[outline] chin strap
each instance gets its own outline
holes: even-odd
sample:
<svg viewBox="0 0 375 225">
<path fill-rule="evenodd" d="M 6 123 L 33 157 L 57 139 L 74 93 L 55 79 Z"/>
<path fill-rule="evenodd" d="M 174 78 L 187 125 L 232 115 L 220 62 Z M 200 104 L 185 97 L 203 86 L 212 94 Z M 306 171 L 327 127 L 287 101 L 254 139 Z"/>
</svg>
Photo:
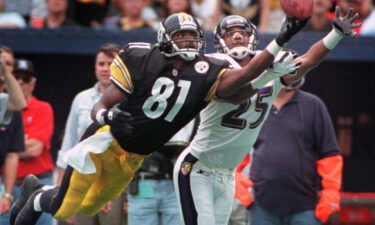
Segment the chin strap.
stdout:
<svg viewBox="0 0 375 225">
<path fill-rule="evenodd" d="M 250 50 L 248 48 L 244 47 L 235 47 L 228 51 L 228 54 L 233 57 L 233 58 L 238 59 L 240 60 L 244 58 L 250 54 Z"/>
<path fill-rule="evenodd" d="M 185 60 L 190 61 L 194 60 L 197 57 L 198 53 L 198 52 L 185 51 L 185 49 L 181 49 L 179 53 L 177 54 Z"/>
<path fill-rule="evenodd" d="M 341 187 L 342 172 L 343 164 L 343 159 L 341 155 L 337 155 L 333 156 L 327 157 L 320 160 L 316 162 L 318 174 L 322 177 L 322 185 L 323 189 L 320 193 L 320 199 L 316 208 L 315 213 L 316 217 L 325 223 L 329 218 L 330 215 L 335 212 L 340 210 L 340 195 L 339 191 Z"/>
</svg>

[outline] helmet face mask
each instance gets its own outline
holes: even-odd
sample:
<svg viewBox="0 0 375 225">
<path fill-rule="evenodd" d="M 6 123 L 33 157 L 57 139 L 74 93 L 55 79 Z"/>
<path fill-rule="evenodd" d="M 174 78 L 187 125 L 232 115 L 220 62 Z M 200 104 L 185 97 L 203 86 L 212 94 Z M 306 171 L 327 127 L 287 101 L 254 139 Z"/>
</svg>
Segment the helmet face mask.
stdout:
<svg viewBox="0 0 375 225">
<path fill-rule="evenodd" d="M 170 16 L 162 23 L 160 23 L 158 33 L 158 41 L 160 48 L 161 52 L 165 54 L 168 57 L 172 57 L 178 55 L 185 60 L 190 61 L 196 58 L 197 55 L 203 50 L 204 44 L 203 37 L 204 39 L 204 34 L 203 30 L 195 18 L 188 14 L 184 13 L 177 13 Z"/>
<path fill-rule="evenodd" d="M 258 39 L 255 25 L 248 20 L 243 17 L 236 15 L 231 15 L 233 16 L 228 16 L 222 19 L 216 27 L 214 33 L 215 48 L 216 48 L 218 52 L 224 53 L 229 55 L 236 59 L 242 59 L 249 55 L 255 54 L 256 46 L 258 43 Z M 244 43 L 238 43 L 233 40 L 235 33 L 239 33 L 244 37 L 245 41 Z M 235 31 L 230 31 L 228 30 L 233 27 L 239 28 Z M 227 44 L 224 39 L 227 35 Z M 232 43 L 228 43 L 229 39 Z"/>
</svg>

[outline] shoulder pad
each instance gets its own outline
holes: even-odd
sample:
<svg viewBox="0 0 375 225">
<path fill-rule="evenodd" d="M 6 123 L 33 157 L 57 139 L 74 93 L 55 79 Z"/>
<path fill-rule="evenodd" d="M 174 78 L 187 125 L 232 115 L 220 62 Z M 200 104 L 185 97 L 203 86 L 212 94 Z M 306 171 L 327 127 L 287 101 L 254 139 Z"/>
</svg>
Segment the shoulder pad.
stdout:
<svg viewBox="0 0 375 225">
<path fill-rule="evenodd" d="M 233 58 L 226 54 L 222 53 L 212 53 L 210 54 L 205 54 L 206 57 L 211 57 L 217 59 L 224 60 L 228 62 L 229 62 L 230 66 L 230 68 L 238 68 L 238 69 L 242 67 L 233 59 Z"/>
<path fill-rule="evenodd" d="M 119 53 L 121 55 L 125 54 L 133 56 L 141 56 L 148 53 L 153 47 L 150 43 L 138 42 L 133 42 L 129 43 L 122 48 Z"/>
</svg>

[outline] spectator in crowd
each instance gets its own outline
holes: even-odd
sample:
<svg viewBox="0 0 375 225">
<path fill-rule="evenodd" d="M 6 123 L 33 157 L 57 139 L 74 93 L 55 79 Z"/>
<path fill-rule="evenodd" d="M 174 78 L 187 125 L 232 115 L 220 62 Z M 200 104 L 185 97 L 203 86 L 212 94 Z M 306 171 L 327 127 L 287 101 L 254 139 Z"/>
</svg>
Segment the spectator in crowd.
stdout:
<svg viewBox="0 0 375 225">
<path fill-rule="evenodd" d="M 79 26 L 77 25 L 79 24 L 72 20 L 67 17 L 68 1 L 69 0 L 46 0 L 47 4 L 48 13 L 43 22 L 42 28 L 43 27 L 50 28 L 52 29 L 69 26 Z"/>
<path fill-rule="evenodd" d="M 167 0 L 163 1 L 161 12 L 160 14 L 162 19 L 168 18 L 167 17 L 170 15 L 175 14 L 173 13 L 184 12 L 190 14 L 192 14 L 192 10 L 191 9 L 189 0 Z"/>
<path fill-rule="evenodd" d="M 328 15 L 329 11 L 332 6 L 332 1 L 330 0 L 313 0 L 313 8 L 311 17 L 308 24 L 301 30 L 304 31 L 315 31 L 326 32 L 331 30 L 332 24 L 331 26 L 331 21 L 328 17 Z"/>
<path fill-rule="evenodd" d="M 259 26 L 259 32 L 274 33 L 278 31 L 281 27 L 282 23 L 283 22 L 285 18 L 285 14 L 280 5 L 280 4 L 279 0 L 260 0 L 261 2 L 261 8 Z"/>
<path fill-rule="evenodd" d="M 27 24 L 24 18 L 17 12 L 4 12 L 4 0 L 0 0 L 0 28 L 24 28 L 28 25 Z"/>
<path fill-rule="evenodd" d="M 142 13 L 142 18 L 147 21 L 155 21 L 159 20 L 159 15 L 158 13 L 159 7 L 156 3 L 155 5 L 153 0 L 145 0 L 145 3 L 141 15 Z"/>
<path fill-rule="evenodd" d="M 224 14 L 227 15 L 239 15 L 250 20 L 251 20 L 254 25 L 259 25 L 259 18 L 261 9 L 261 5 L 262 1 L 260 0 L 251 0 L 247 1 L 237 0 L 224 0 L 222 4 L 222 9 Z"/>
<path fill-rule="evenodd" d="M 47 13 L 46 0 L 4 0 L 5 6 L 5 11 L 8 12 L 16 12 L 22 15 L 26 21 L 27 23 L 31 23 L 34 18 L 39 19 L 39 18 L 43 18 L 45 17 Z"/>
<path fill-rule="evenodd" d="M 14 111 L 21 110 L 26 106 L 26 101 L 23 94 L 20 86 L 15 78 L 12 73 L 13 73 L 14 58 L 13 51 L 8 47 L 0 44 L 0 81 L 5 83 L 6 86 L 4 86 L 3 89 L 6 87 L 7 93 L 0 92 L 0 124 L 6 123 L 10 121 L 10 113 L 7 117 L 5 112 L 10 112 Z"/>
<path fill-rule="evenodd" d="M 1 167 L 0 186 L 4 188 L 4 192 L 0 197 L 0 215 L 8 213 L 10 209 L 13 199 L 13 190 L 15 183 L 17 171 L 18 162 L 19 158 L 17 153 L 25 150 L 24 141 L 24 134 L 23 129 L 21 112 L 13 112 L 11 120 L 9 124 L 0 124 L 0 169 Z M 8 223 L 9 216 L 7 215 L 0 217 L 0 224 L 4 225 Z M 0 93 L 5 85 L 0 80 Z"/>
<path fill-rule="evenodd" d="M 135 178 L 129 186 L 128 203 L 128 224 L 133 225 L 133 224 L 154 225 L 160 224 L 167 225 L 180 225 L 181 223 L 178 207 L 178 202 L 176 198 L 176 194 L 174 190 L 172 177 L 173 175 L 173 163 L 181 152 L 187 147 L 191 139 L 196 128 L 195 120 L 193 120 L 183 128 L 162 147 L 158 151 L 153 153 L 150 157 L 145 160 L 139 171 L 135 174 Z"/>
<path fill-rule="evenodd" d="M 96 28 L 100 27 L 103 22 L 108 10 L 110 3 L 111 5 L 111 0 L 73 0 L 73 9 L 74 13 L 73 19 L 77 22 L 82 26 Z"/>
<path fill-rule="evenodd" d="M 202 24 L 204 29 L 207 30 L 213 31 L 214 30 L 216 25 L 219 21 L 222 15 L 221 4 L 221 0 L 190 0 L 190 4 L 192 12 L 192 14 L 201 19 Z"/>
<path fill-rule="evenodd" d="M 98 82 L 91 88 L 83 91 L 76 95 L 73 101 L 66 124 L 64 137 L 62 144 L 56 163 L 58 167 L 58 183 L 59 185 L 67 166 L 67 163 L 63 161 L 64 153 L 75 146 L 79 141 L 87 127 L 93 122 L 90 116 L 90 113 L 93 106 L 102 96 L 104 92 L 110 83 L 110 65 L 120 49 L 120 47 L 114 44 L 104 44 L 99 49 L 96 55 L 95 64 L 95 75 Z M 91 224 L 110 225 L 119 225 L 124 218 L 122 211 L 123 201 L 121 195 L 120 197 L 108 204 L 101 212 L 94 216 L 89 217 L 78 214 L 75 218 L 75 225 L 87 225 Z"/>
<path fill-rule="evenodd" d="M 363 36 L 375 36 L 375 10 L 374 3 L 369 0 L 367 1 L 366 2 L 365 11 L 366 17 L 364 18 L 362 26 L 360 31 L 360 35 Z"/>
<path fill-rule="evenodd" d="M 22 117 L 20 112 L 13 112 L 6 124 L 0 118 L 0 169 L 1 167 L 0 186 L 4 188 L 4 193 L 0 197 L 0 215 L 2 215 L 9 212 L 11 204 L 13 200 L 13 190 L 17 173 L 18 159 L 18 152 L 24 151 L 25 148 L 24 143 L 24 137 L 22 121 Z M 4 76 L 11 76 L 12 76 L 11 86 L 18 83 L 11 73 L 13 69 L 13 56 L 12 52 L 8 47 L 0 46 L 0 51 L 3 51 L 0 57 L 0 64 L 3 69 L 2 73 L 6 73 L 7 75 L 0 75 L 0 96 L 5 90 L 6 85 L 5 83 Z M 8 216 L 0 216 L 0 224 L 6 224 L 8 220 Z M 1 98 L 0 100 L 0 109 L 7 109 L 7 104 L 1 105 Z M 18 86 L 19 94 L 23 96 L 20 88 Z"/>
<path fill-rule="evenodd" d="M 152 22 L 146 21 L 142 18 L 142 9 L 144 8 L 145 0 L 118 0 L 118 6 L 120 14 L 116 16 L 107 18 L 104 23 L 104 28 L 112 30 L 131 30 L 145 28 L 149 28 L 152 26 Z"/>
<path fill-rule="evenodd" d="M 249 166 L 250 158 L 250 152 L 244 158 L 238 166 L 235 171 L 235 177 L 236 181 L 235 186 L 235 196 L 232 211 L 228 225 L 249 225 L 250 217 L 250 212 L 247 208 L 249 203 L 253 202 L 253 196 L 247 193 L 252 193 L 253 184 L 249 178 L 250 174 L 250 164 Z M 237 185 L 242 182 L 242 185 Z"/>
<path fill-rule="evenodd" d="M 340 193 L 343 160 L 339 151 L 332 122 L 327 109 L 323 102 L 315 95 L 299 90 L 303 80 L 299 83 L 288 86 L 282 89 L 274 102 L 269 115 L 258 137 L 254 150 L 250 177 L 254 183 L 255 201 L 251 207 L 251 224 L 263 224 L 272 225 L 281 223 L 302 225 L 307 224 L 319 224 L 327 222 L 330 215 L 340 209 Z"/>
<path fill-rule="evenodd" d="M 25 135 L 25 151 L 20 153 L 19 154 L 19 160 L 16 183 L 13 193 L 14 198 L 17 199 L 20 193 L 20 186 L 24 177 L 30 174 L 35 174 L 45 185 L 52 185 L 52 172 L 54 165 L 50 153 L 50 143 L 53 132 L 53 128 L 54 124 L 52 107 L 49 103 L 39 100 L 33 96 L 33 92 L 37 80 L 33 65 L 31 61 L 24 59 L 19 59 L 15 61 L 14 74 L 18 81 L 22 89 L 27 102 L 26 108 L 22 112 L 23 123 Z M 51 225 L 52 221 L 52 216 L 48 214 L 44 214 L 41 218 L 37 225 Z"/>
</svg>

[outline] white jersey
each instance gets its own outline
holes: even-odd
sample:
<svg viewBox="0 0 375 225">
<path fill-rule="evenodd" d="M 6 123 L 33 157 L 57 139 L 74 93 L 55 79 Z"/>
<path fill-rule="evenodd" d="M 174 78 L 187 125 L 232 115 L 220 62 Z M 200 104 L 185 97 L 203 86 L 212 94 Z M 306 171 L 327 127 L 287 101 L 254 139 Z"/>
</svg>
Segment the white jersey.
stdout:
<svg viewBox="0 0 375 225">
<path fill-rule="evenodd" d="M 280 90 L 282 86 L 280 79 L 276 79 L 268 83 L 265 87 L 261 89 L 253 96 L 248 100 L 238 105 L 228 103 L 224 103 L 217 100 L 212 100 L 205 109 L 201 111 L 200 116 L 201 121 L 196 134 L 190 145 L 191 153 L 202 162 L 213 167 L 234 170 L 251 149 L 257 138 L 261 128 L 270 111 L 273 102 Z M 231 66 L 238 68 L 238 62 Z"/>
</svg>

